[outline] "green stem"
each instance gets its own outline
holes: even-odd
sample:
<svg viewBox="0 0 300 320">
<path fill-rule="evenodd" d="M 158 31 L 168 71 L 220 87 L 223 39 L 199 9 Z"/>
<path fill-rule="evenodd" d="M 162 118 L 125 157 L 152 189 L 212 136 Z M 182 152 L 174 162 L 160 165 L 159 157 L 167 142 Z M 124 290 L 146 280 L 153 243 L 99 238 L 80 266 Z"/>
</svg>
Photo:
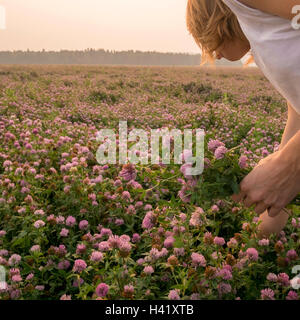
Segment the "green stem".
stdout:
<svg viewBox="0 0 300 320">
<path fill-rule="evenodd" d="M 147 189 L 147 191 L 152 190 L 157 187 L 163 182 L 173 179 L 179 176 L 179 174 L 176 175 L 165 179 L 159 181 L 156 185 L 151 188 Z"/>
<path fill-rule="evenodd" d="M 230 152 L 236 149 L 242 147 L 239 145 L 237 146 L 232 148 L 227 151 Z"/>
<path fill-rule="evenodd" d="M 173 267 L 171 267 L 171 271 L 173 276 L 175 280 L 177 285 L 179 284 L 173 270 Z"/>
</svg>

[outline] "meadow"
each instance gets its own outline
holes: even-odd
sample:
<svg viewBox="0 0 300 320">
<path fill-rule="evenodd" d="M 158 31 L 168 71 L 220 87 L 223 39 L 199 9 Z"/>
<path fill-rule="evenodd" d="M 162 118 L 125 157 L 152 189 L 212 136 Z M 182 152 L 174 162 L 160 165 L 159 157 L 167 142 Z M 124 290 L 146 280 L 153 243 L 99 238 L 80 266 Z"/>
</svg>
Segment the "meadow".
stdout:
<svg viewBox="0 0 300 320">
<path fill-rule="evenodd" d="M 241 178 L 260 160 L 278 148 L 286 120 L 287 110 L 285 101 L 256 68 L 161 67 L 69 66 L 32 66 L 1 65 L 0 70 L 0 267 L 5 276 L 6 286 L 0 287 L 0 299 L 84 300 L 143 299 L 198 300 L 202 299 L 299 300 L 299 292 L 291 286 L 290 280 L 294 277 L 293 267 L 299 264 L 300 206 L 293 205 L 293 212 L 284 231 L 267 239 L 257 238 L 257 216 L 254 211 L 232 201 L 229 195 L 236 189 Z M 96 139 L 97 130 L 104 128 L 118 128 L 119 120 L 127 120 L 129 130 L 139 128 L 148 131 L 155 128 L 200 129 L 205 130 L 205 169 L 199 178 L 186 175 L 185 167 L 177 164 L 100 165 L 95 158 L 99 143 Z"/>
</svg>

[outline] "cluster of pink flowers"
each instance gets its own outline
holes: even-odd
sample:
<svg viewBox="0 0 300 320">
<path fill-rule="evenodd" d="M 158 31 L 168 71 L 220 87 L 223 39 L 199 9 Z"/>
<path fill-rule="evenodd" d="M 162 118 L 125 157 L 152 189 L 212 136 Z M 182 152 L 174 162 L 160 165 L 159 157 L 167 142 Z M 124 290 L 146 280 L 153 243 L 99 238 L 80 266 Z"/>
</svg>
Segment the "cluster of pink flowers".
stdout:
<svg viewBox="0 0 300 320">
<path fill-rule="evenodd" d="M 192 261 L 192 265 L 194 266 L 198 266 L 205 267 L 206 265 L 206 261 L 205 257 L 201 254 L 200 254 L 193 252 L 191 256 Z"/>
<path fill-rule="evenodd" d="M 108 294 L 109 288 L 109 286 L 105 283 L 101 283 L 97 286 L 96 291 L 96 293 L 98 297 L 104 297 Z"/>
<path fill-rule="evenodd" d="M 231 292 L 232 290 L 232 288 L 230 284 L 228 283 L 222 282 L 218 284 L 218 291 L 220 296 L 222 296 Z"/>
<path fill-rule="evenodd" d="M 85 261 L 81 259 L 76 259 L 78 260 L 75 260 L 73 268 L 74 272 L 78 272 L 79 273 L 83 271 L 87 268 L 87 265 Z"/>
<path fill-rule="evenodd" d="M 12 254 L 8 261 L 8 264 L 11 266 L 15 266 L 19 264 L 21 260 L 21 256 L 17 254 L 13 254 L 13 256 Z"/>
<path fill-rule="evenodd" d="M 125 164 L 119 174 L 119 176 L 123 178 L 126 181 L 135 180 L 137 175 L 137 173 L 134 165 L 130 163 L 131 164 Z"/>
<path fill-rule="evenodd" d="M 168 299 L 171 300 L 180 300 L 180 295 L 179 297 L 180 290 L 178 289 L 173 289 L 175 290 L 171 290 L 168 295 Z"/>
<path fill-rule="evenodd" d="M 242 168 L 246 168 L 248 164 L 247 163 L 248 160 L 247 156 L 243 155 L 241 157 L 240 155 L 239 162 L 239 166 Z"/>
<path fill-rule="evenodd" d="M 30 251 L 35 252 L 36 252 L 40 251 L 41 247 L 40 249 L 40 245 L 35 245 L 31 247 Z"/>
<path fill-rule="evenodd" d="M 218 271 L 217 272 L 217 276 L 223 278 L 225 280 L 231 280 L 232 278 L 232 267 L 229 265 L 225 265 L 223 268 Z"/>
<path fill-rule="evenodd" d="M 149 256 L 152 261 L 155 261 L 162 257 L 164 257 L 168 255 L 168 249 L 167 251 L 166 247 L 163 247 L 160 251 L 156 248 L 152 248 L 149 253 Z M 174 249 L 175 251 L 175 248 Z"/>
<path fill-rule="evenodd" d="M 152 211 L 148 211 L 145 216 L 142 223 L 142 227 L 146 229 L 151 229 L 154 225 L 154 215 Z"/>
<path fill-rule="evenodd" d="M 94 262 L 98 262 L 103 260 L 103 253 L 98 251 L 93 251 L 90 257 L 90 260 Z"/>
<path fill-rule="evenodd" d="M 213 241 L 215 245 L 216 244 L 217 245 L 222 246 L 226 243 L 225 242 L 224 238 L 220 237 L 215 237 Z"/>
<path fill-rule="evenodd" d="M 201 219 L 201 217 L 204 212 L 202 208 L 200 207 L 196 207 L 196 210 L 192 213 L 191 218 L 189 221 L 189 225 L 194 227 L 198 227 L 202 225 L 203 223 Z"/>
<path fill-rule="evenodd" d="M 224 148 L 224 143 L 218 140 L 215 140 L 211 139 L 208 143 L 208 148 L 211 152 L 215 152 L 217 148 L 223 146 Z"/>
<path fill-rule="evenodd" d="M 154 270 L 152 266 L 145 266 L 143 270 L 145 274 L 150 275 L 154 272 Z"/>
<path fill-rule="evenodd" d="M 254 248 L 248 248 L 246 251 L 247 257 L 248 255 L 249 260 L 253 261 L 257 261 L 258 259 L 258 255 L 259 257 L 258 251 Z"/>
<path fill-rule="evenodd" d="M 44 226 L 45 226 L 45 222 L 41 220 L 37 220 L 34 224 L 34 227 L 38 229 Z"/>
<path fill-rule="evenodd" d="M 275 300 L 274 296 L 275 294 L 273 290 L 269 288 L 261 290 L 261 299 L 264 300 Z"/>
<path fill-rule="evenodd" d="M 133 294 L 134 292 L 134 286 L 132 285 L 125 285 L 124 288 L 124 292 L 128 294 Z"/>
<path fill-rule="evenodd" d="M 72 216 L 68 216 L 66 220 L 66 225 L 70 227 L 73 227 L 76 223 L 76 218 L 75 218 Z"/>
<path fill-rule="evenodd" d="M 222 159 L 227 152 L 228 150 L 225 146 L 221 146 L 219 147 L 215 150 L 214 155 L 216 159 Z"/>
<path fill-rule="evenodd" d="M 79 229 L 82 230 L 86 230 L 87 229 L 89 224 L 87 220 L 81 220 L 79 223 Z"/>
<path fill-rule="evenodd" d="M 262 239 L 258 241 L 258 244 L 261 246 L 269 246 L 269 239 Z"/>
<path fill-rule="evenodd" d="M 65 228 L 63 228 L 60 233 L 60 236 L 63 237 L 67 237 L 69 233 L 69 230 Z"/>
<path fill-rule="evenodd" d="M 164 244 L 165 248 L 172 248 L 175 241 L 175 238 L 173 236 L 169 236 L 164 240 Z"/>
</svg>

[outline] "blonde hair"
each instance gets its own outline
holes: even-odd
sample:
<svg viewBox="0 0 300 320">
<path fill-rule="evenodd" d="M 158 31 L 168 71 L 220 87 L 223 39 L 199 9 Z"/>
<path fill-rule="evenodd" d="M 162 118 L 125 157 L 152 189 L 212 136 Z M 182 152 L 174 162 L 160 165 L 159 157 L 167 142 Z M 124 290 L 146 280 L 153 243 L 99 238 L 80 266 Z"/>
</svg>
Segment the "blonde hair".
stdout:
<svg viewBox="0 0 300 320">
<path fill-rule="evenodd" d="M 232 41 L 235 39 L 245 40 L 245 36 L 241 29 L 240 25 L 236 16 L 223 2 L 222 0 L 188 0 L 186 14 L 186 18 L 187 28 L 189 32 L 193 37 L 195 41 L 202 51 L 201 66 L 207 62 L 214 63 L 215 59 L 214 52 L 223 45 L 225 41 Z"/>
</svg>

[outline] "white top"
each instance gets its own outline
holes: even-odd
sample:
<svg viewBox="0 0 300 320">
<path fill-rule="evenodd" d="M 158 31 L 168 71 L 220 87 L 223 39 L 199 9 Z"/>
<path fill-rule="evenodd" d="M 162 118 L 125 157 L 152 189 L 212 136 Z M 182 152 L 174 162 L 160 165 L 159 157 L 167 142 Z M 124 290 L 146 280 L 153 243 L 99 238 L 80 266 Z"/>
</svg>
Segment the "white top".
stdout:
<svg viewBox="0 0 300 320">
<path fill-rule="evenodd" d="M 294 29 L 290 20 L 278 16 L 263 12 L 257 9 L 251 8 L 242 3 L 237 0 L 222 0 L 233 12 L 236 15 L 242 30 L 249 41 L 255 62 L 267 78 L 283 97 L 290 102 L 293 108 L 300 114 L 300 29 Z"/>
</svg>

